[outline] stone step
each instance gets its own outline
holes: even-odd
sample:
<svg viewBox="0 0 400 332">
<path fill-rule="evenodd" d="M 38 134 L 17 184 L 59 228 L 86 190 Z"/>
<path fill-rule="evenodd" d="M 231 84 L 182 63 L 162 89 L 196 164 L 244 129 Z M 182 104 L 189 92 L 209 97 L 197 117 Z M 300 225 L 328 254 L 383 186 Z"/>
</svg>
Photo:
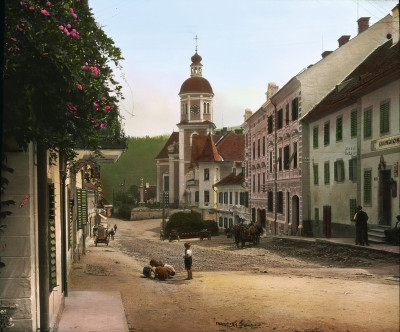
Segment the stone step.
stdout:
<svg viewBox="0 0 400 332">
<path fill-rule="evenodd" d="M 382 244 L 386 243 L 386 237 L 384 231 L 391 228 L 390 227 L 390 226 L 377 225 L 370 229 L 369 228 L 368 235 L 369 242 L 373 243 Z"/>
</svg>

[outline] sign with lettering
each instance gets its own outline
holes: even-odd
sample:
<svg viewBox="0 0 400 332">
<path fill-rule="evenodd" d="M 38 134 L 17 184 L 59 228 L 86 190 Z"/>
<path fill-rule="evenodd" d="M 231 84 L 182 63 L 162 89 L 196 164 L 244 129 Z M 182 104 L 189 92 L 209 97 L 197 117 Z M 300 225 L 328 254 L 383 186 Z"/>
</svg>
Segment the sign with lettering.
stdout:
<svg viewBox="0 0 400 332">
<path fill-rule="evenodd" d="M 373 150 L 377 150 L 388 149 L 398 147 L 400 147 L 400 135 L 396 135 L 396 136 L 389 137 L 380 139 L 378 139 L 372 142 L 373 144 Z"/>
</svg>

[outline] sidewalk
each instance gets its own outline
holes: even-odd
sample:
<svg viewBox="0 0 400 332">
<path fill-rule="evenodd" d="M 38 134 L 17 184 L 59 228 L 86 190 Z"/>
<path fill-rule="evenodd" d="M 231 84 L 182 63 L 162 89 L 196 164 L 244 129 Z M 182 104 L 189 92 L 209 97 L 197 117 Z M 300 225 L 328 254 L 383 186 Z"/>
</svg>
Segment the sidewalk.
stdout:
<svg viewBox="0 0 400 332">
<path fill-rule="evenodd" d="M 65 299 L 65 307 L 60 320 L 57 331 L 60 332 L 67 332 L 71 331 L 80 332 L 128 332 L 128 327 L 120 293 L 102 290 L 100 291 L 70 291 L 68 295 Z"/>
<path fill-rule="evenodd" d="M 309 237 L 289 236 L 283 235 L 281 236 L 273 236 L 274 238 L 283 239 L 289 239 L 295 241 L 303 241 L 316 242 L 329 243 L 333 245 L 336 245 L 352 247 L 362 250 L 366 250 L 381 251 L 394 254 L 396 255 L 400 255 L 400 246 L 396 246 L 387 244 L 382 244 L 372 243 L 368 246 L 355 245 L 353 238 L 317 238 Z"/>
</svg>

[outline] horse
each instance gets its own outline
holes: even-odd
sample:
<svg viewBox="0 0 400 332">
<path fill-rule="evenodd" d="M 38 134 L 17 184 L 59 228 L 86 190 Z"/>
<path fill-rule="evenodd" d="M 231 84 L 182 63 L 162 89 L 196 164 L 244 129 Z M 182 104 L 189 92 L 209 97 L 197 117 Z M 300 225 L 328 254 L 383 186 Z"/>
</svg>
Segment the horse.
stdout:
<svg viewBox="0 0 400 332">
<path fill-rule="evenodd" d="M 260 233 L 259 228 L 254 224 L 246 225 L 242 223 L 240 223 L 233 226 L 233 232 L 237 248 L 239 248 L 239 243 L 241 243 L 241 245 L 242 249 L 245 245 L 245 242 L 249 242 L 251 244 L 255 245 L 259 243 Z"/>
</svg>

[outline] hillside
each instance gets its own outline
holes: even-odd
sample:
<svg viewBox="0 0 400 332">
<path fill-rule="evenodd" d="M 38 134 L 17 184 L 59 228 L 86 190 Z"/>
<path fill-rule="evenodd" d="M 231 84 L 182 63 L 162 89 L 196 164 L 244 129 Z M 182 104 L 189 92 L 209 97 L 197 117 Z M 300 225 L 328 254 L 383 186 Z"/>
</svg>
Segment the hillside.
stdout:
<svg viewBox="0 0 400 332">
<path fill-rule="evenodd" d="M 125 188 L 127 189 L 132 185 L 140 185 L 140 178 L 143 177 L 144 182 L 148 182 L 152 185 L 156 185 L 156 167 L 154 159 L 161 150 L 169 136 L 170 135 L 162 135 L 164 136 L 148 137 L 132 137 L 128 138 L 128 148 L 121 156 L 117 162 L 112 164 L 103 164 L 101 170 L 101 179 L 105 198 L 110 202 L 112 202 L 113 194 L 113 189 L 116 193 L 121 188 L 121 184 L 125 183 Z"/>
</svg>

